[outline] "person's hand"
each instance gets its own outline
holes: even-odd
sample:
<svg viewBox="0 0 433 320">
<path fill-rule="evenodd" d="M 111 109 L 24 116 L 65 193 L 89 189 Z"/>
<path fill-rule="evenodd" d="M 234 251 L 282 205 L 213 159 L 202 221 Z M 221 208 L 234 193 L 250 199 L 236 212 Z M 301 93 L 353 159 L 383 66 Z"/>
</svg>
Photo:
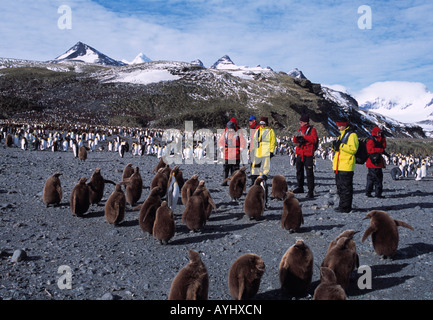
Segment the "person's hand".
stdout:
<svg viewBox="0 0 433 320">
<path fill-rule="evenodd" d="M 297 138 L 303 137 L 304 135 L 301 131 L 297 131 L 294 136 Z"/>
<path fill-rule="evenodd" d="M 300 145 L 306 142 L 306 139 L 302 136 L 301 136 L 297 138 L 298 142 Z"/>
<path fill-rule="evenodd" d="M 338 151 L 340 148 L 341 142 L 338 138 L 338 140 L 333 141 L 332 146 L 334 151 Z"/>
</svg>

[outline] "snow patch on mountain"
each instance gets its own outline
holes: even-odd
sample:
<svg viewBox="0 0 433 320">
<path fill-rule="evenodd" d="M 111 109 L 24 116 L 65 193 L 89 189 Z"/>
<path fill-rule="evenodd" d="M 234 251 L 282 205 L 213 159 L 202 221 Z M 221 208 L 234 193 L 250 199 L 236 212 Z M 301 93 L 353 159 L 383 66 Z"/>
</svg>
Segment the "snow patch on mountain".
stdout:
<svg viewBox="0 0 433 320">
<path fill-rule="evenodd" d="M 269 67 L 264 68 L 259 65 L 255 67 L 243 66 L 238 66 L 232 61 L 227 54 L 216 61 L 209 69 L 215 70 L 224 71 L 229 73 L 237 77 L 248 80 L 253 80 L 259 75 L 265 75 L 268 73 L 273 73 L 273 70 Z"/>
<path fill-rule="evenodd" d="M 344 112 L 348 113 L 352 112 L 353 106 L 356 106 L 356 101 L 351 97 L 347 94 L 324 86 L 322 86 L 322 91 L 324 94 L 324 98 L 335 103 L 341 107 L 344 111 Z"/>
<path fill-rule="evenodd" d="M 303 73 L 302 71 L 297 68 L 296 68 L 292 69 L 292 70 L 288 72 L 288 75 L 294 78 L 301 79 L 307 79 Z"/>
<path fill-rule="evenodd" d="M 138 70 L 128 73 L 122 73 L 118 75 L 113 79 L 107 82 L 123 82 L 135 84 L 141 84 L 145 85 L 158 82 L 165 81 L 170 81 L 177 80 L 181 77 L 172 74 L 167 70 Z"/>
<path fill-rule="evenodd" d="M 172 62 L 150 62 L 145 64 L 138 64 L 130 65 L 118 68 L 113 68 L 95 73 L 94 76 L 101 81 L 105 83 L 128 83 L 144 85 L 166 81 L 173 81 L 182 78 L 178 75 L 174 74 L 170 71 L 186 64 Z"/>
</svg>

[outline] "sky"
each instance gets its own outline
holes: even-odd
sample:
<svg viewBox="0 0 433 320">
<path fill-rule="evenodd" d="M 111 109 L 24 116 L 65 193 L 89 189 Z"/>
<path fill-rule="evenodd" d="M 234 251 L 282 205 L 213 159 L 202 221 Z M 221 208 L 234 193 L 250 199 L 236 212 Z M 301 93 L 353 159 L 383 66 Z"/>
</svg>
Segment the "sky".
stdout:
<svg viewBox="0 0 433 320">
<path fill-rule="evenodd" d="M 131 61 L 141 52 L 153 60 L 171 60 L 188 62 L 199 59 L 208 67 L 221 57 L 228 54 L 236 65 L 271 67 L 275 71 L 288 72 L 297 67 L 313 82 L 336 87 L 353 95 L 376 82 L 385 81 L 416 81 L 424 84 L 429 90 L 433 89 L 433 0 L 359 0 L 250 0 L 125 0 L 121 1 L 79 0 L 1 0 L 0 5 L 0 57 L 44 61 L 56 58 L 80 40 L 114 59 Z M 60 10 L 62 5 L 70 9 L 70 13 Z"/>
</svg>

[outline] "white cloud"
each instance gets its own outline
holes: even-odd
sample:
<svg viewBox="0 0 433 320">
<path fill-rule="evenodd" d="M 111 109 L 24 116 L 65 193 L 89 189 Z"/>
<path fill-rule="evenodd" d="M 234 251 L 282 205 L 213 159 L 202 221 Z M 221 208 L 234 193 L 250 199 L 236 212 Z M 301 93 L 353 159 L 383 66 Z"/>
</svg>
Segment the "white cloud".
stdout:
<svg viewBox="0 0 433 320">
<path fill-rule="evenodd" d="M 429 91 L 423 83 L 416 82 L 396 81 L 386 81 L 374 83 L 358 92 L 354 96 L 360 106 L 367 104 L 371 105 L 374 111 L 402 122 L 409 123 L 425 120 L 433 113 L 433 93 Z"/>
</svg>

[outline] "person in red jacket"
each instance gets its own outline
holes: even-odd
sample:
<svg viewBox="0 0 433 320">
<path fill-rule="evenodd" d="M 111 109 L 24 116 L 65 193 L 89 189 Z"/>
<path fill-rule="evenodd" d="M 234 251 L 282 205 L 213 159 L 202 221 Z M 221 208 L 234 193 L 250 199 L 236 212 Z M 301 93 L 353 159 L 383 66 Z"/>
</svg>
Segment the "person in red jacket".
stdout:
<svg viewBox="0 0 433 320">
<path fill-rule="evenodd" d="M 366 189 L 366 197 L 372 197 L 372 192 L 374 188 L 375 191 L 375 197 L 380 198 L 385 198 L 382 194 L 383 188 L 383 170 L 386 166 L 385 162 L 382 155 L 385 151 L 386 145 L 386 138 L 382 136 L 382 132 L 380 128 L 376 126 L 372 129 L 371 136 L 366 143 L 366 147 L 369 157 L 366 162 L 366 166 L 368 169 Z"/>
<path fill-rule="evenodd" d="M 309 125 L 309 116 L 306 114 L 302 114 L 299 121 L 300 127 L 293 138 L 293 142 L 298 144 L 295 151 L 296 155 L 296 169 L 297 187 L 292 191 L 295 193 L 304 193 L 304 169 L 306 173 L 308 190 L 307 198 L 314 198 L 314 190 L 315 186 L 314 175 L 314 160 L 315 146 L 318 140 L 317 132 L 315 128 Z"/>
<path fill-rule="evenodd" d="M 246 141 L 242 132 L 238 127 L 236 118 L 231 118 L 226 127 L 224 132 L 219 139 L 218 145 L 223 154 L 224 163 L 223 168 L 224 182 L 220 185 L 227 186 L 227 182 L 225 180 L 237 170 L 239 170 L 240 166 L 241 154 L 242 150 L 246 147 Z"/>
</svg>

